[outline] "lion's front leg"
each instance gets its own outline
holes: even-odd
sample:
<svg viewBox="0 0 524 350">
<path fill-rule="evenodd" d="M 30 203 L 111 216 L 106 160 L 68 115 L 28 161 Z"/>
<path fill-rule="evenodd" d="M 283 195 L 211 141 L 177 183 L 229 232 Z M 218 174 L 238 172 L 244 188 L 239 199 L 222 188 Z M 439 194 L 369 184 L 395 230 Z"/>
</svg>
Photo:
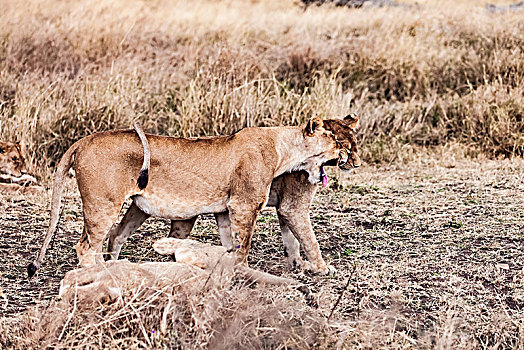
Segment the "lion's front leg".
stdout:
<svg viewBox="0 0 524 350">
<path fill-rule="evenodd" d="M 239 262 L 240 262 L 247 266 L 247 258 L 250 249 L 255 225 L 257 216 L 264 203 L 265 199 L 263 199 L 256 201 L 251 200 L 247 202 L 243 200 L 240 201 L 232 199 L 228 205 L 231 230 L 232 234 L 237 236 L 240 242 L 240 247 L 237 253 L 239 258 Z"/>
<path fill-rule="evenodd" d="M 240 242 L 240 247 L 237 253 L 240 262 L 247 266 L 247 258 L 251 245 L 252 237 L 257 216 L 266 202 L 267 202 L 273 177 L 273 172 L 267 169 L 257 167 L 258 164 L 263 164 L 264 160 L 261 154 L 254 153 L 243 158 L 239 163 L 237 168 L 234 173 L 234 179 L 231 185 L 227 207 L 228 208 L 231 231 L 230 237 L 237 237 Z"/>
<path fill-rule="evenodd" d="M 322 257 L 319 246 L 310 221 L 308 210 L 290 211 L 286 211 L 281 208 L 277 211 L 279 217 L 282 233 L 282 237 L 285 248 L 288 255 L 288 263 L 299 265 L 302 263 L 302 267 L 307 270 L 310 270 L 316 273 L 327 274 L 334 274 L 336 271 L 334 267 L 327 265 Z M 309 263 L 305 263 L 300 257 L 299 248 L 301 244 Z M 291 236 L 290 232 L 294 233 Z"/>
</svg>

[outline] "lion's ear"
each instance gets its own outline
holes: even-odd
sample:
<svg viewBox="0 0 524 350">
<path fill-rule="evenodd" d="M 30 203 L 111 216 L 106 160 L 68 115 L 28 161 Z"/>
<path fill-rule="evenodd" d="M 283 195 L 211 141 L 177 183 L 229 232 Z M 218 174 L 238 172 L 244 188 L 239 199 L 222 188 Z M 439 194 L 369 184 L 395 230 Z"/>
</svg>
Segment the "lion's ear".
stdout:
<svg viewBox="0 0 524 350">
<path fill-rule="evenodd" d="M 351 113 L 344 118 L 344 121 L 347 122 L 348 127 L 352 129 L 358 128 L 357 127 L 359 122 L 359 118 L 357 114 L 355 113 Z"/>
<path fill-rule="evenodd" d="M 318 116 L 315 116 L 310 119 L 306 125 L 305 130 L 306 135 L 311 136 L 318 131 L 324 129 L 324 123 L 322 119 Z"/>
<path fill-rule="evenodd" d="M 23 155 L 24 153 L 25 155 L 25 143 L 22 141 L 17 141 L 16 144 Z"/>
</svg>

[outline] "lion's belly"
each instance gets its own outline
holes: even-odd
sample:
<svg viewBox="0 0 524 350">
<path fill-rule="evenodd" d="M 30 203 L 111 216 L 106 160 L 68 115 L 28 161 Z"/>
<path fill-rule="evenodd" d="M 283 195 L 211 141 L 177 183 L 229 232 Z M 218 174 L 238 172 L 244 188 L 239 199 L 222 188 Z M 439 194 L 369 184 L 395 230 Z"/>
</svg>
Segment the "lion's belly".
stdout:
<svg viewBox="0 0 524 350">
<path fill-rule="evenodd" d="M 133 197 L 133 199 L 136 205 L 147 214 L 152 216 L 161 217 L 174 220 L 185 220 L 201 214 L 217 213 L 226 211 L 228 197 L 224 196 L 219 198 L 193 198 L 189 199 L 165 198 L 154 196 L 147 196 L 137 195 Z"/>
</svg>

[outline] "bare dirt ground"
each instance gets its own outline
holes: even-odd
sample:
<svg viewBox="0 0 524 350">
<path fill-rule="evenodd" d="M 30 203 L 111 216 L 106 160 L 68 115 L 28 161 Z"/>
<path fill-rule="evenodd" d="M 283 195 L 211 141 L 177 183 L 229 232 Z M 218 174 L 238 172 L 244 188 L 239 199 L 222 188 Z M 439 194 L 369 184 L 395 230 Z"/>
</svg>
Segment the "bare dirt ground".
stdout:
<svg viewBox="0 0 524 350">
<path fill-rule="evenodd" d="M 523 347 L 524 319 L 524 256 L 522 252 L 524 229 L 524 160 L 502 161 L 483 160 L 445 161 L 430 157 L 405 164 L 379 167 L 365 166 L 352 174 L 340 176 L 340 181 L 331 181 L 331 186 L 318 192 L 310 215 L 324 256 L 339 272 L 334 278 L 287 271 L 274 208 L 265 209 L 259 218 L 250 257 L 250 265 L 261 270 L 302 280 L 312 286 L 319 312 L 327 317 L 350 276 L 349 286 L 334 314 L 333 319 L 355 322 L 355 332 L 375 332 L 385 338 L 384 344 L 401 341 L 407 345 L 428 344 L 454 339 L 456 343 L 475 344 L 479 347 Z M 74 248 L 82 228 L 82 213 L 78 195 L 70 185 L 65 197 L 59 228 L 43 266 L 35 278 L 27 281 L 25 269 L 39 248 L 48 222 L 48 197 L 0 195 L 0 293 L 0 314 L 5 317 L 13 317 L 36 303 L 47 303 L 57 292 L 60 279 L 77 264 Z M 165 220 L 149 219 L 125 246 L 121 257 L 136 261 L 162 259 L 151 249 L 154 239 L 165 236 L 170 228 Z M 217 228 L 211 216 L 199 218 L 193 234 L 194 239 L 219 243 Z"/>
</svg>

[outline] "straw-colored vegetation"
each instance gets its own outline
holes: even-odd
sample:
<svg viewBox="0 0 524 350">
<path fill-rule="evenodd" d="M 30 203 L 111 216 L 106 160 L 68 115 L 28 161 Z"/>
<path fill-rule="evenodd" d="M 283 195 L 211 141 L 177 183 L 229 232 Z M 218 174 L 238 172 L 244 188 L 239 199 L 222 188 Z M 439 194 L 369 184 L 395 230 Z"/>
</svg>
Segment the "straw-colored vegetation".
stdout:
<svg viewBox="0 0 524 350">
<path fill-rule="evenodd" d="M 182 136 L 226 134 L 243 127 L 299 124 L 314 114 L 332 118 L 356 111 L 361 116 L 360 151 L 368 166 L 346 179 L 331 182 L 332 187 L 320 190 L 312 210 L 312 221 L 325 257 L 340 271 L 334 278 L 286 272 L 276 216 L 265 213 L 259 219 L 249 264 L 261 270 L 298 279 L 312 287 L 311 297 L 279 287 L 245 286 L 240 279 L 220 288 L 213 285 L 196 293 L 181 286 L 170 293 L 152 289 L 132 291 L 116 304 L 103 304 L 94 309 L 81 305 L 64 305 L 54 299 L 60 278 L 77 265 L 73 246 L 82 231 L 79 195 L 68 190 L 60 226 L 47 260 L 39 275 L 28 283 L 23 266 L 33 258 L 48 221 L 47 198 L 0 195 L 0 314 L 0 348 L 189 348 L 437 348 L 441 349 L 518 348 L 524 345 L 523 220 L 523 160 L 494 161 L 489 159 L 524 155 L 524 16 L 520 13 L 489 15 L 479 1 L 420 1 L 412 8 L 379 8 L 352 10 L 327 6 L 304 8 L 292 0 L 243 0 L 146 1 L 124 0 L 31 1 L 0 0 L 0 140 L 23 140 L 31 171 L 48 185 L 57 160 L 73 142 L 96 131 L 128 127 L 138 118 L 148 132 Z M 166 236 L 168 223 L 150 220 L 124 249 L 123 256 L 133 261 L 162 259 L 151 251 L 152 239 Z M 200 220 L 195 231 L 198 239 L 219 244 L 212 218 Z M 347 281 L 351 282 L 331 318 L 327 319 Z M 463 156 L 479 156 L 475 161 L 463 160 Z M 491 1 L 503 5 L 512 1 Z"/>
<path fill-rule="evenodd" d="M 404 149 L 419 145 L 441 145 L 452 141 L 462 143 L 473 153 L 484 152 L 491 156 L 521 154 L 524 150 L 524 20 L 520 13 L 491 16 L 475 2 L 425 2 L 417 8 L 381 8 L 362 10 L 312 6 L 306 11 L 294 1 L 78 1 L 72 2 L 44 1 L 19 2 L 2 0 L 0 18 L 0 138 L 24 141 L 34 171 L 47 179 L 60 155 L 76 140 L 95 131 L 127 127 L 138 117 L 149 132 L 186 136 L 228 134 L 244 126 L 296 124 L 315 113 L 325 117 L 340 116 L 354 110 L 362 115 L 361 140 L 367 161 L 391 161 Z"/>
</svg>

